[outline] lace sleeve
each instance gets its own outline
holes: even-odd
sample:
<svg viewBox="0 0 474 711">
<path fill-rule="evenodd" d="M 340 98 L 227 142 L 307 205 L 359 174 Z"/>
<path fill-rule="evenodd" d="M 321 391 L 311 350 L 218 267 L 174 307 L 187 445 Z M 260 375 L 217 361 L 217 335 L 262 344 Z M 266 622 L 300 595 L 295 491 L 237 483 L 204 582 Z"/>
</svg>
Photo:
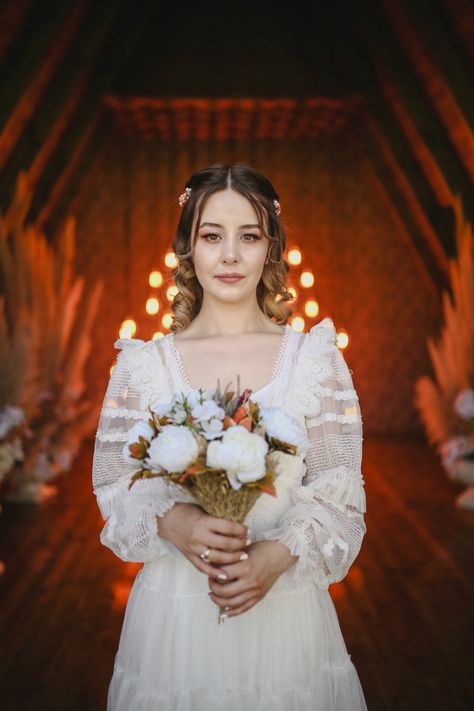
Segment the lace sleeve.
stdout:
<svg viewBox="0 0 474 711">
<path fill-rule="evenodd" d="M 303 575 L 310 575 L 318 587 L 326 590 L 331 583 L 342 581 L 359 552 L 366 529 L 364 515 L 366 508 L 364 481 L 361 470 L 363 433 L 360 407 L 349 369 L 342 353 L 336 344 L 336 332 L 331 319 L 326 319 L 311 330 L 306 339 L 294 382 L 292 397 L 298 397 L 311 446 L 306 455 L 306 472 L 300 485 L 291 490 L 291 505 L 284 513 L 277 527 L 263 534 L 265 539 L 278 540 L 286 545 L 297 560 L 288 571 L 295 581 Z"/>
<path fill-rule="evenodd" d="M 129 479 L 138 468 L 122 459 L 122 450 L 127 438 L 127 432 L 138 420 L 148 416 L 143 388 L 139 386 L 144 374 L 149 373 L 155 384 L 160 382 L 160 364 L 155 357 L 153 371 L 149 362 L 151 342 L 146 343 L 140 339 L 120 339 L 113 344 L 120 350 L 109 380 L 102 406 L 95 441 L 92 468 L 93 488 L 102 517 L 107 520 L 100 533 L 100 543 L 110 548 L 121 560 L 133 562 L 144 562 L 156 560 L 165 554 L 175 558 L 180 553 L 173 544 L 159 536 L 159 519 L 177 502 L 196 503 L 194 499 L 182 488 L 162 478 L 140 480 L 128 491 Z M 163 378 L 162 385 L 164 391 L 168 384 Z"/>
</svg>

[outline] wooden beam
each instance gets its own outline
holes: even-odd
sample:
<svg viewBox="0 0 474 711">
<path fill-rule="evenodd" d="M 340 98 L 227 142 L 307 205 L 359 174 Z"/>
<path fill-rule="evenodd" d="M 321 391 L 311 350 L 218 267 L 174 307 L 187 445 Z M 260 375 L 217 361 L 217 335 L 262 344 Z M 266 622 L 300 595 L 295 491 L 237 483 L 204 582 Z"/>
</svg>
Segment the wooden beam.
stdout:
<svg viewBox="0 0 474 711">
<path fill-rule="evenodd" d="M 451 89 L 437 67 L 436 61 L 430 56 L 425 43 L 418 32 L 410 15 L 398 0 L 384 0 L 384 8 L 410 61 L 413 68 L 424 88 L 441 120 L 450 139 L 471 180 L 474 181 L 474 137 L 467 119 L 461 110 Z"/>
<path fill-rule="evenodd" d="M 2 169 L 20 139 L 25 128 L 35 111 L 41 98 L 64 56 L 71 41 L 76 32 L 88 5 L 91 0 L 77 0 L 65 21 L 58 36 L 38 68 L 26 89 L 10 114 L 0 134 L 0 169 Z"/>
<path fill-rule="evenodd" d="M 28 16 L 33 0 L 8 0 L 0 10 L 0 63 L 3 63 L 11 47 L 15 45 Z"/>
</svg>

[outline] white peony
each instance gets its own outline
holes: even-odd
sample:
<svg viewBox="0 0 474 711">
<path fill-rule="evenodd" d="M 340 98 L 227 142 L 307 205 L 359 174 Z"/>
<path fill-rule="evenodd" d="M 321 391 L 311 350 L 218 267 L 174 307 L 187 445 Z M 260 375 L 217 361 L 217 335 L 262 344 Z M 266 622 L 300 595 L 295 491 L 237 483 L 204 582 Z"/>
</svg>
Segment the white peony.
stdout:
<svg viewBox="0 0 474 711">
<path fill-rule="evenodd" d="M 231 486 L 236 490 L 241 488 L 242 483 L 253 482 L 263 478 L 266 473 L 266 465 L 265 458 L 268 451 L 268 444 L 264 438 L 259 435 L 249 432 L 244 426 L 236 425 L 226 430 L 221 441 L 211 441 L 208 446 L 206 462 L 207 466 L 225 470 Z"/>
<path fill-rule="evenodd" d="M 132 456 L 129 449 L 129 445 L 139 441 L 139 436 L 143 436 L 149 443 L 154 435 L 154 430 L 146 420 L 141 420 L 127 431 L 127 440 L 122 450 L 122 454 L 125 461 L 131 464 L 137 464 L 138 460 Z"/>
<path fill-rule="evenodd" d="M 300 424 L 297 419 L 287 413 L 283 409 L 276 407 L 261 407 L 260 406 L 261 423 L 264 427 L 269 437 L 275 438 L 283 442 L 296 446 L 298 456 L 304 457 L 311 446 L 310 442 L 305 431 Z"/>
<path fill-rule="evenodd" d="M 163 429 L 151 443 L 148 449 L 148 454 L 145 460 L 146 465 L 153 471 L 158 471 L 163 468 L 168 472 L 184 472 L 197 458 L 199 454 L 199 447 L 196 439 L 192 432 L 187 426 L 165 425 Z"/>
</svg>

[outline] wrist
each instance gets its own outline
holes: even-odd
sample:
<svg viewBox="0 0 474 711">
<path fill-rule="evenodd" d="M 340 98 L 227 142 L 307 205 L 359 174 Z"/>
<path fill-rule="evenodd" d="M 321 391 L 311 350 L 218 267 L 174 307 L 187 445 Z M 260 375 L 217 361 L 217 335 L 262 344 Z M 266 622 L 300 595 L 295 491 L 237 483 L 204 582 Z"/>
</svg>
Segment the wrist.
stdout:
<svg viewBox="0 0 474 711">
<path fill-rule="evenodd" d="M 295 564 L 299 558 L 299 556 L 292 555 L 287 545 L 278 541 L 272 540 L 267 543 L 271 543 L 275 554 L 275 563 L 280 575 L 290 569 Z"/>
</svg>

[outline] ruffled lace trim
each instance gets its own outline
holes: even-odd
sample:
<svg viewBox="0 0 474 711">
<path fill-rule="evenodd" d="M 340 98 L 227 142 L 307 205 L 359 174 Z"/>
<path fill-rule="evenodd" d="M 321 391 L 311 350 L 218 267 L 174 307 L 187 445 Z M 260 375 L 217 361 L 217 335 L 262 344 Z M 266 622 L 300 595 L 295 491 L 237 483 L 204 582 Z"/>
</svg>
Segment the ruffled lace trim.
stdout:
<svg viewBox="0 0 474 711">
<path fill-rule="evenodd" d="M 279 526 L 263 532 L 260 537 L 265 540 L 275 540 L 286 545 L 293 556 L 298 556 L 298 560 L 286 571 L 285 575 L 289 577 L 293 583 L 297 585 L 304 579 L 311 578 L 319 588 L 326 590 L 329 586 L 329 579 L 322 569 L 322 563 L 315 567 L 309 559 L 307 554 L 308 546 L 305 536 L 300 530 L 288 524 L 282 524 Z"/>
<path fill-rule="evenodd" d="M 321 693 L 321 682 L 318 678 L 318 682 L 311 685 L 291 684 L 278 689 L 278 696 L 266 695 L 263 683 L 253 680 L 251 684 L 240 683 L 221 691 L 213 690 L 209 684 L 188 686 L 182 683 L 167 690 L 153 689 L 150 693 L 140 692 L 140 699 L 151 699 L 154 703 L 167 706 L 181 697 L 205 696 L 210 701 L 217 701 L 223 704 L 236 700 L 241 700 L 243 696 L 250 696 L 261 704 L 273 703 L 280 710 L 281 695 L 293 694 L 305 701 L 311 698 L 318 698 Z M 321 669 L 326 674 L 341 676 L 345 675 L 352 677 L 357 674 L 350 654 L 346 653 L 346 655 L 336 662 L 326 662 L 321 665 Z M 141 686 L 142 676 L 125 668 L 116 661 L 114 665 L 113 683 L 119 682 L 129 686 Z M 338 683 L 343 683 L 338 677 Z"/>
<path fill-rule="evenodd" d="M 298 490 L 298 494 L 299 498 L 309 502 L 316 498 L 322 499 L 344 513 L 348 512 L 346 507 L 350 506 L 356 509 L 361 513 L 366 513 L 366 502 L 365 481 L 363 475 L 358 471 L 349 471 L 344 465 L 324 471 L 319 471 L 317 477 L 309 483 L 305 485 Z"/>
<path fill-rule="evenodd" d="M 104 486 L 94 490 L 101 513 L 104 519 L 111 515 L 123 496 L 147 498 L 153 503 L 153 510 L 156 516 L 161 517 L 177 502 L 197 503 L 193 496 L 181 487 L 159 477 L 154 477 L 150 479 L 137 481 L 130 490 L 128 489 L 129 479 L 124 479 L 109 486 Z"/>
<path fill-rule="evenodd" d="M 96 433 L 96 439 L 102 442 L 115 442 L 126 441 L 128 437 L 128 432 L 103 432 L 100 427 Z"/>
<path fill-rule="evenodd" d="M 144 410 L 131 409 L 127 408 L 111 407 L 103 407 L 101 414 L 104 417 L 116 418 L 143 419 L 148 416 L 148 411 Z"/>
</svg>

